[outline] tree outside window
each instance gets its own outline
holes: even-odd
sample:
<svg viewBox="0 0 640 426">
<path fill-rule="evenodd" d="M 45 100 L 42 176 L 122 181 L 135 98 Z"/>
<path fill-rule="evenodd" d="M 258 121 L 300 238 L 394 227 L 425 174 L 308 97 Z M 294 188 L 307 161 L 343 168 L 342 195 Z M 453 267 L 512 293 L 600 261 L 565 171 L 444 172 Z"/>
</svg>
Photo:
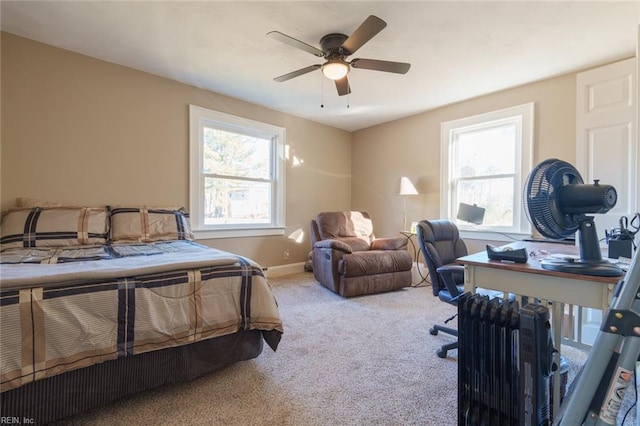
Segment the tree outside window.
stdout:
<svg viewBox="0 0 640 426">
<path fill-rule="evenodd" d="M 223 224 L 270 223 L 271 219 L 270 205 L 271 193 L 271 170 L 269 161 L 273 147 L 271 140 L 205 127 L 204 132 L 203 173 L 205 178 L 204 189 L 204 224 Z"/>
<path fill-rule="evenodd" d="M 285 128 L 190 105 L 190 211 L 192 225 L 196 238 L 207 238 L 268 235 L 282 235 L 284 231 L 284 164 Z"/>
</svg>

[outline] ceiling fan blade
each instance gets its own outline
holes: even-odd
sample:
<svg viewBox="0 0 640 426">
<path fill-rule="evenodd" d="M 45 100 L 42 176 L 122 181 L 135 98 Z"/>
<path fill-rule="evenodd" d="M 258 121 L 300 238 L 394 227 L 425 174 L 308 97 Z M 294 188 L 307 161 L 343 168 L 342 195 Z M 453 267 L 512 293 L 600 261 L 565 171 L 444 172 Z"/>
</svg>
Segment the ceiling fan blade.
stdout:
<svg viewBox="0 0 640 426">
<path fill-rule="evenodd" d="M 321 65 L 313 65 L 288 73 L 275 78 L 273 79 L 278 82 L 283 82 L 299 76 L 313 71 L 317 69 L 321 68 Z"/>
<path fill-rule="evenodd" d="M 383 29 L 387 26 L 386 22 L 379 18 L 371 14 L 342 44 L 342 48 L 348 52 L 348 54 L 353 54 L 361 47 Z"/>
<path fill-rule="evenodd" d="M 280 32 L 276 31 L 272 31 L 266 34 L 269 37 L 273 39 L 305 51 L 319 57 L 323 57 L 325 53 L 321 50 L 308 44 L 298 40 Z"/>
<path fill-rule="evenodd" d="M 412 65 L 408 63 L 395 62 L 378 60 L 368 59 L 362 59 L 356 58 L 349 64 L 354 68 L 366 69 L 371 70 L 381 71 L 402 74 L 406 74 Z"/>
<path fill-rule="evenodd" d="M 346 76 L 341 79 L 337 80 L 335 80 L 335 84 L 339 95 L 340 96 L 346 95 L 351 93 L 351 91 L 347 76 Z"/>
</svg>

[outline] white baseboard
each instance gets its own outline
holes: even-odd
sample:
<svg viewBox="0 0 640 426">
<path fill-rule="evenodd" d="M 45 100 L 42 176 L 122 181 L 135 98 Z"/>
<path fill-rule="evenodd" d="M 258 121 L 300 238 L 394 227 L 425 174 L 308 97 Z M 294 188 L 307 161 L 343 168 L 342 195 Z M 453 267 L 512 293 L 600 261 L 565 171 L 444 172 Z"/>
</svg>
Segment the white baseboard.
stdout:
<svg viewBox="0 0 640 426">
<path fill-rule="evenodd" d="M 277 277 L 291 274 L 304 272 L 304 266 L 305 262 L 300 262 L 291 264 L 272 266 L 263 268 L 264 273 L 266 277 Z"/>
</svg>

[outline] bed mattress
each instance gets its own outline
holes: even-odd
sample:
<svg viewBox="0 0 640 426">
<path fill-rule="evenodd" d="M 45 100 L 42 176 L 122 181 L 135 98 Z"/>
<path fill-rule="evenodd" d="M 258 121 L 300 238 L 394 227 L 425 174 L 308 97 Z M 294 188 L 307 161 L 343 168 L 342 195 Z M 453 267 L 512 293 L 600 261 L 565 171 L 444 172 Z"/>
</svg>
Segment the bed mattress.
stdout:
<svg viewBox="0 0 640 426">
<path fill-rule="evenodd" d="M 106 361 L 188 344 L 235 333 L 241 330 L 259 330 L 267 344 L 275 351 L 279 342 L 283 328 L 276 301 L 260 266 L 250 259 L 188 241 L 179 240 L 140 244 L 123 244 L 53 248 L 16 248 L 3 251 L 0 258 L 0 307 L 1 323 L 0 392 L 15 389 L 28 383 Z"/>
</svg>

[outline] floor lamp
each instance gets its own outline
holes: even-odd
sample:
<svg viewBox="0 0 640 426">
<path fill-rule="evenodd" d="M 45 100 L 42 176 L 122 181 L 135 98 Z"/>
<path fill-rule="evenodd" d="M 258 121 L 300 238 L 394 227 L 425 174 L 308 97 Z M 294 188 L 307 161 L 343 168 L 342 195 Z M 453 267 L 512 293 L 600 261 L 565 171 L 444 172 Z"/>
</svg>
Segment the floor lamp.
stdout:
<svg viewBox="0 0 640 426">
<path fill-rule="evenodd" d="M 416 195 L 419 193 L 408 177 L 401 177 L 400 181 L 400 185 L 398 195 L 403 196 L 403 206 L 404 206 L 403 210 L 404 226 L 403 231 L 407 231 L 407 224 L 406 215 L 407 211 L 406 206 L 406 200 L 408 195 Z"/>
</svg>

